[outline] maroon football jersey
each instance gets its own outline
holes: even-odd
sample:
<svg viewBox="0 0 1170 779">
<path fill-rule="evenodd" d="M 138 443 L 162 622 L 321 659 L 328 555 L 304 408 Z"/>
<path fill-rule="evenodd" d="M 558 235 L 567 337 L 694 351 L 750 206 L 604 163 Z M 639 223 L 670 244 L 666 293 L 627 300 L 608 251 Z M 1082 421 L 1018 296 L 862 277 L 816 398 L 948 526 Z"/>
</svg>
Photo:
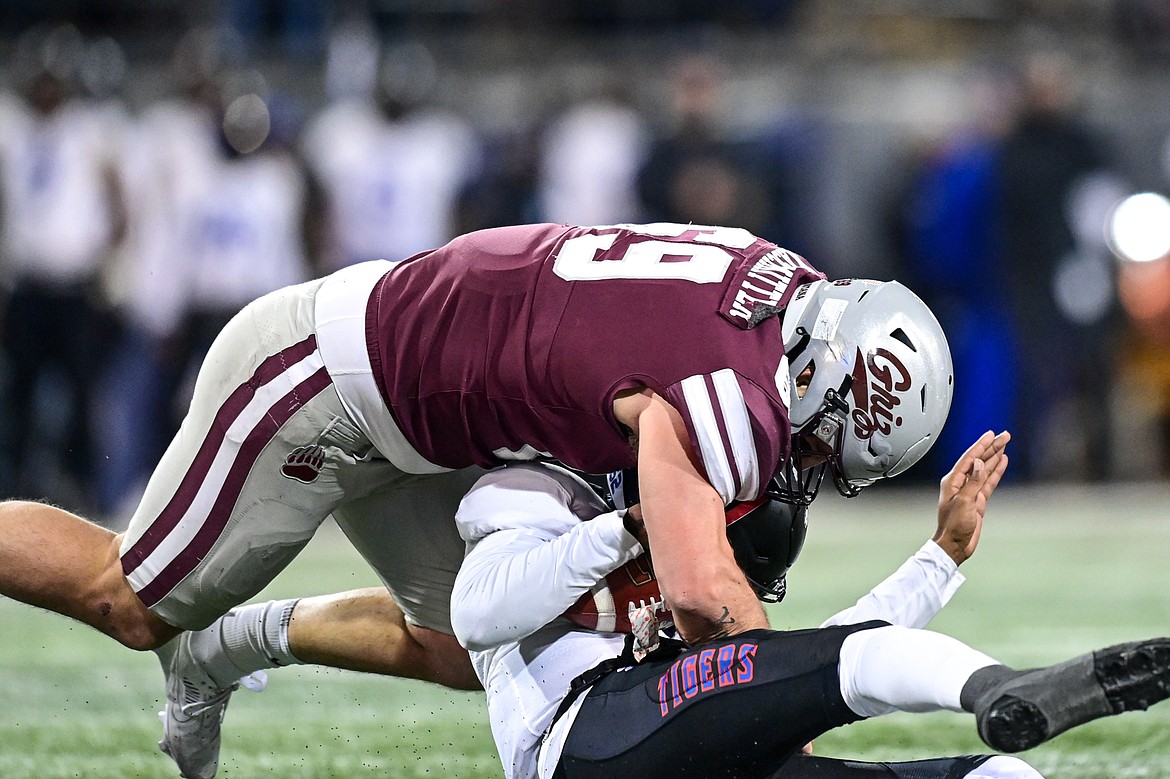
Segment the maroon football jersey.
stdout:
<svg viewBox="0 0 1170 779">
<path fill-rule="evenodd" d="M 611 408 L 617 393 L 629 388 L 648 387 L 666 398 L 684 416 L 696 453 L 724 500 L 756 498 L 785 457 L 789 449 L 788 376 L 778 317 L 797 286 L 823 277 L 802 258 L 741 229 L 670 224 L 575 227 L 547 224 L 490 229 L 463 236 L 441 248 L 403 262 L 379 282 L 371 296 L 366 325 L 369 352 L 379 390 L 405 436 L 425 458 L 445 467 L 494 466 L 504 461 L 549 456 L 584 471 L 598 473 L 634 466 L 635 455 Z"/>
</svg>

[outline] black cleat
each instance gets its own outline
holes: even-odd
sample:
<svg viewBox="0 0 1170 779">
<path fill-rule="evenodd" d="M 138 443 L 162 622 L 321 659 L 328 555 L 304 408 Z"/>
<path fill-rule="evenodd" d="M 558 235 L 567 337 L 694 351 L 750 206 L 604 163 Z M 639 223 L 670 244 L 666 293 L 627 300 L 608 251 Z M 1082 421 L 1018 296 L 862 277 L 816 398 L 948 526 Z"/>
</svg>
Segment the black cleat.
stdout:
<svg viewBox="0 0 1170 779">
<path fill-rule="evenodd" d="M 999 665 L 976 673 L 968 683 L 986 683 L 994 673 L 1003 677 L 978 694 L 973 706 L 980 736 L 991 748 L 1004 752 L 1017 752 L 1032 748 L 1070 729 L 1099 718 L 1136 710 L 1141 710 L 1170 697 L 1170 638 L 1159 638 L 1108 647 L 1057 665 L 1013 673 Z"/>
</svg>

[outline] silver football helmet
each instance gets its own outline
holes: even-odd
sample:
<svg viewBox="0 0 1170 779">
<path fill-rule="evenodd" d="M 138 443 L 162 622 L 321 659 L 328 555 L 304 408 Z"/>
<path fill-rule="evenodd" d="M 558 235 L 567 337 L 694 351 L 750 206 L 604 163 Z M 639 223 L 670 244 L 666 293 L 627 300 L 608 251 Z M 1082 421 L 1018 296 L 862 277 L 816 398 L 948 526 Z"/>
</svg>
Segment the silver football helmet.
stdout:
<svg viewBox="0 0 1170 779">
<path fill-rule="evenodd" d="M 849 498 L 878 479 L 900 474 L 921 458 L 937 439 L 949 412 L 953 391 L 953 366 L 946 338 L 936 318 L 920 299 L 900 283 L 855 279 L 813 282 L 798 289 L 783 315 L 782 334 L 793 384 L 791 395 L 792 453 L 780 483 L 786 482 L 785 499 L 805 505 L 814 497 L 826 469 L 840 493 Z"/>
</svg>

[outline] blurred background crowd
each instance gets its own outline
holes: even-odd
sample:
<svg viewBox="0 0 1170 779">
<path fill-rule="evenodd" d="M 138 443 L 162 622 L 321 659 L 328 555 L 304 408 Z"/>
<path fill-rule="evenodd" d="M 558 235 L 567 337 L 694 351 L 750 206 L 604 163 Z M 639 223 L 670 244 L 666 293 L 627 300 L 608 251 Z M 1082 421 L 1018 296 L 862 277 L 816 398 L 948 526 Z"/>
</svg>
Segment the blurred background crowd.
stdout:
<svg viewBox="0 0 1170 779">
<path fill-rule="evenodd" d="M 1170 200 L 1170 4 L 1161 0 L 602 0 L 321 0 L 92 0 L 6 0 L 0 17 L 0 496 L 43 497 L 117 524 L 181 420 L 197 364 L 218 328 L 246 302 L 272 289 L 366 259 L 407 257 L 472 229 L 538 220 L 586 224 L 663 221 L 741 226 L 806 256 L 828 275 L 902 279 L 933 307 L 948 333 L 956 365 L 956 398 L 943 440 L 909 476 L 932 481 L 969 441 L 989 427 L 1016 433 L 1015 481 L 1158 480 L 1170 475 Z"/>
</svg>

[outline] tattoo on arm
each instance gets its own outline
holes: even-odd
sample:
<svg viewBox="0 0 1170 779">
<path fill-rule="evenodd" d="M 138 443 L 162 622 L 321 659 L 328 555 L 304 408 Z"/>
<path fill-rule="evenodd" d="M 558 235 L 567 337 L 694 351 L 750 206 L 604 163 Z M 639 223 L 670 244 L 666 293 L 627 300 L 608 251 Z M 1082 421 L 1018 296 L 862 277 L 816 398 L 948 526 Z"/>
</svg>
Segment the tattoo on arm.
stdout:
<svg viewBox="0 0 1170 779">
<path fill-rule="evenodd" d="M 735 618 L 730 615 L 730 610 L 725 604 L 723 607 L 723 613 L 718 620 L 719 629 L 712 635 L 712 640 L 726 638 L 730 636 L 730 627 L 736 623 Z"/>
</svg>

